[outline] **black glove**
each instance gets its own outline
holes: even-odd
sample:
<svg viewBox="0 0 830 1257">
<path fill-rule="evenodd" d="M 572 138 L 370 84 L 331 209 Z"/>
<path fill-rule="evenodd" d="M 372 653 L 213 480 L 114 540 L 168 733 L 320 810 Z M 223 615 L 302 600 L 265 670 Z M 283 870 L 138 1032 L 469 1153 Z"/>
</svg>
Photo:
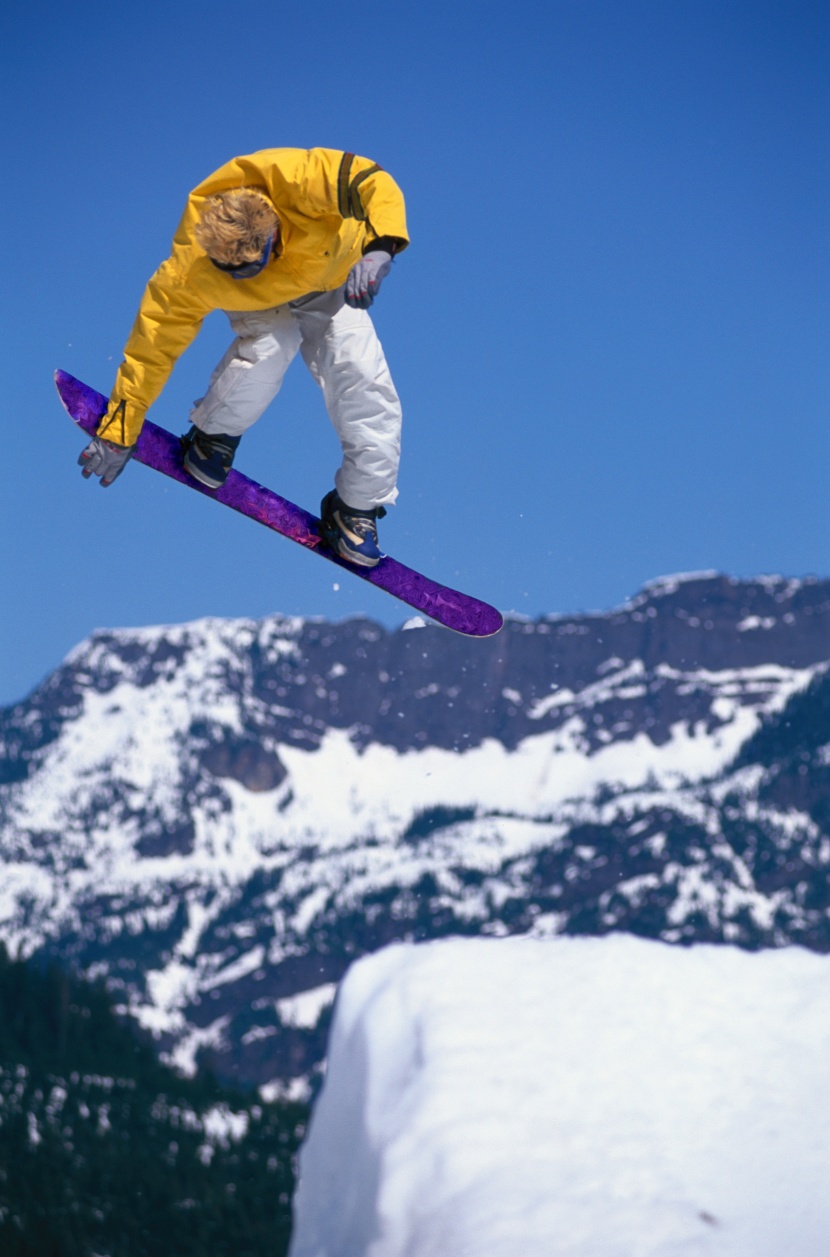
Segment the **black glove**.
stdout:
<svg viewBox="0 0 830 1257">
<path fill-rule="evenodd" d="M 94 474 L 101 477 L 101 487 L 108 487 L 121 473 L 134 452 L 135 446 L 124 447 L 106 440 L 98 436 L 94 436 L 89 444 L 79 456 L 78 463 L 83 469 L 82 475 L 87 479 Z"/>
<path fill-rule="evenodd" d="M 366 309 L 371 306 L 383 280 L 389 272 L 392 262 L 392 254 L 383 250 L 374 250 L 366 253 L 363 257 L 352 269 L 346 281 L 345 296 L 346 303 L 353 308 Z"/>
</svg>

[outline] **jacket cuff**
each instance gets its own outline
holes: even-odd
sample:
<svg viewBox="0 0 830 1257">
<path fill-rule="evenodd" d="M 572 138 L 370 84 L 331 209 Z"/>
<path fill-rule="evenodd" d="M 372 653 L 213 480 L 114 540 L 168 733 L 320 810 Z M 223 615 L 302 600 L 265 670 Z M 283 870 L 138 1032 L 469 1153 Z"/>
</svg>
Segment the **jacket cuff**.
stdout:
<svg viewBox="0 0 830 1257">
<path fill-rule="evenodd" d="M 392 236 L 379 236 L 368 241 L 364 244 L 363 251 L 364 256 L 370 252 L 382 250 L 393 256 L 404 249 L 408 242 L 401 238 Z"/>
<path fill-rule="evenodd" d="M 109 403 L 107 411 L 100 421 L 95 434 L 113 444 L 128 448 L 134 446 L 143 425 L 144 413 L 136 410 L 134 406 L 128 404 L 125 399 L 114 396 Z"/>
</svg>

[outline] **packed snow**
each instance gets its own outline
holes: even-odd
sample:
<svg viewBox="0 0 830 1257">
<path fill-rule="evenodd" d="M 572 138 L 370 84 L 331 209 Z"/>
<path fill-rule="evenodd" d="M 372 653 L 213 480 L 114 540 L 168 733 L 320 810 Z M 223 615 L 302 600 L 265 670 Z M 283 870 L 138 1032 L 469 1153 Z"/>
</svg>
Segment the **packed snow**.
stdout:
<svg viewBox="0 0 830 1257">
<path fill-rule="evenodd" d="M 755 953 L 708 945 L 685 949 L 619 935 L 603 938 L 460 940 L 394 945 L 353 965 L 340 988 L 333 1025 L 328 1072 L 301 1155 L 291 1257 L 780 1257 L 822 1257 L 830 1247 L 830 958 L 793 948 Z"/>
</svg>

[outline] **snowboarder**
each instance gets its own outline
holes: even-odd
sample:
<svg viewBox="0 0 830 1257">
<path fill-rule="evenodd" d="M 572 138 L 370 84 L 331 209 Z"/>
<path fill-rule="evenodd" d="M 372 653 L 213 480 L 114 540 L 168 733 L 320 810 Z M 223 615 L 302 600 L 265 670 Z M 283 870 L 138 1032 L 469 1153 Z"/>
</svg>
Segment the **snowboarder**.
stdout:
<svg viewBox="0 0 830 1257">
<path fill-rule="evenodd" d="M 191 429 L 182 440 L 185 471 L 211 489 L 225 482 L 242 435 L 260 416 L 279 391 L 285 372 L 298 350 L 320 388 L 344 453 L 333 490 L 323 498 L 321 532 L 330 549 L 349 561 L 371 568 L 380 560 L 376 521 L 396 498 L 402 409 L 368 311 L 395 257 L 408 243 L 403 194 L 392 178 L 369 159 L 334 150 L 278 148 L 234 158 L 191 192 L 169 256 L 148 282 L 105 415 L 79 460 L 85 477 L 99 475 L 103 486 L 111 485 L 130 459 L 148 408 L 160 394 L 177 359 L 194 339 L 206 314 L 218 309 L 227 313 L 235 338 L 213 373 L 206 394 L 190 410 Z"/>
</svg>

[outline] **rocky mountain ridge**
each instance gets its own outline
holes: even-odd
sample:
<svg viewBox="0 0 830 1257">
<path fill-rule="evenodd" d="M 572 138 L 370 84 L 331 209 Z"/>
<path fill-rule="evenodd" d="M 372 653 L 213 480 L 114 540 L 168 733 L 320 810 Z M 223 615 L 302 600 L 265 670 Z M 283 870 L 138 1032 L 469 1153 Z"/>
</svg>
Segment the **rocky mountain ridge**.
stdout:
<svg viewBox="0 0 830 1257">
<path fill-rule="evenodd" d="M 830 677 L 830 581 L 771 578 L 743 581 L 703 574 L 657 581 L 609 613 L 510 620 L 497 638 L 474 643 L 417 622 L 393 632 L 360 618 L 337 624 L 280 617 L 96 633 L 26 700 L 0 713 L 0 858 L 4 868 L 0 934 L 14 951 L 59 956 L 84 972 L 104 976 L 173 1062 L 186 1069 L 205 1057 L 227 1078 L 301 1096 L 319 1067 L 335 985 L 352 958 L 396 938 L 472 934 L 630 931 L 676 942 L 725 940 L 753 947 L 793 943 L 830 950 Z"/>
</svg>

